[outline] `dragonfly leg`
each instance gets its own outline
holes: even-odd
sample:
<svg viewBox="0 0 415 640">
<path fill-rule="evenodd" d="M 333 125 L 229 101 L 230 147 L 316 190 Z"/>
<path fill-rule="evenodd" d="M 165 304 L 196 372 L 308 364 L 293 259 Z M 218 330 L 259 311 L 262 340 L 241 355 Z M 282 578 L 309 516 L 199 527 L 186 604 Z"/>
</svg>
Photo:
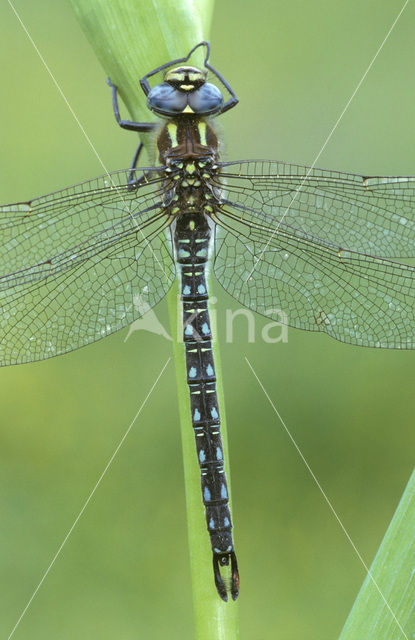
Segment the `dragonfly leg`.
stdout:
<svg viewBox="0 0 415 640">
<path fill-rule="evenodd" d="M 140 141 L 134 155 L 131 166 L 130 165 L 130 170 L 128 178 L 128 184 L 129 186 L 137 183 L 137 179 L 135 176 L 135 171 L 137 164 L 137 162 L 143 148 L 143 143 Z"/>
<path fill-rule="evenodd" d="M 140 142 L 135 152 L 132 163 L 130 167 L 127 183 L 129 190 L 133 190 L 139 186 L 148 183 L 149 179 L 151 180 L 151 175 L 147 172 L 142 172 L 140 176 L 138 177 L 135 176 L 135 171 L 138 159 L 144 146 L 142 142 Z"/>
<path fill-rule="evenodd" d="M 157 123 L 149 123 L 137 122 L 121 119 L 119 110 L 118 99 L 118 88 L 113 84 L 109 78 L 107 78 L 107 83 L 112 90 L 112 102 L 114 114 L 117 122 L 119 126 L 127 130 L 135 131 L 139 133 L 144 133 L 152 131 L 158 126 Z M 133 158 L 128 177 L 128 186 L 131 187 L 135 186 L 139 183 L 139 179 L 135 178 L 134 171 L 136 168 L 138 159 L 141 153 L 143 146 L 142 142 L 140 141 Z"/>
<path fill-rule="evenodd" d="M 107 83 L 112 90 L 112 102 L 114 114 L 116 119 L 119 126 L 125 129 L 135 131 L 140 133 L 152 131 L 158 126 L 157 123 L 142 122 L 138 122 L 121 119 L 119 109 L 118 102 L 117 87 L 112 84 L 111 80 L 107 77 Z"/>
</svg>

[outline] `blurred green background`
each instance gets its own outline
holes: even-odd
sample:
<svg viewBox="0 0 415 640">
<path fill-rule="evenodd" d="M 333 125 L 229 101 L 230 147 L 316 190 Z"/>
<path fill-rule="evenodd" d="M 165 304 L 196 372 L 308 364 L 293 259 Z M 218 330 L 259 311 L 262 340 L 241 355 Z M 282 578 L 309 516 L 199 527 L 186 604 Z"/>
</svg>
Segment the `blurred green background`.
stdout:
<svg viewBox="0 0 415 640">
<path fill-rule="evenodd" d="M 257 640 L 330 640 L 338 636 L 365 575 L 364 570 L 244 361 L 249 359 L 366 562 L 370 565 L 413 468 L 415 397 L 413 391 L 414 353 L 353 348 L 321 335 L 289 330 L 288 344 L 265 345 L 260 334 L 267 321 L 256 316 L 256 341 L 249 344 L 244 319 L 237 321 L 233 343 L 225 343 L 224 310 L 238 308 L 217 284 L 218 320 L 232 466 L 233 515 L 241 578 L 241 637 Z M 171 352 L 171 344 L 162 337 L 138 330 L 125 343 L 125 330 L 97 344 L 51 361 L 0 370 L 1 461 L 0 628 L 7 637 L 83 504 Z M 123 638 L 193 638 L 193 628 L 182 466 L 174 369 L 169 366 L 13 637 L 17 638 Z M 212 26 L 212 62 L 231 83 L 241 104 L 221 119 L 228 159 L 267 158 L 311 164 L 401 7 L 401 2 L 352 0 L 348 3 L 229 0 L 217 3 Z M 1 92 L 0 201 L 7 202 L 31 198 L 103 172 L 7 3 L 0 7 Z M 415 80 L 413 74 L 413 30 L 415 7 L 409 4 L 316 166 L 373 174 L 413 174 Z M 107 167 L 114 169 L 127 167 L 137 140 L 115 126 L 105 76 L 72 13 L 64 0 L 15 0 L 18 11 Z M 156 309 L 158 319 L 167 327 L 167 308 L 163 302 Z"/>
</svg>

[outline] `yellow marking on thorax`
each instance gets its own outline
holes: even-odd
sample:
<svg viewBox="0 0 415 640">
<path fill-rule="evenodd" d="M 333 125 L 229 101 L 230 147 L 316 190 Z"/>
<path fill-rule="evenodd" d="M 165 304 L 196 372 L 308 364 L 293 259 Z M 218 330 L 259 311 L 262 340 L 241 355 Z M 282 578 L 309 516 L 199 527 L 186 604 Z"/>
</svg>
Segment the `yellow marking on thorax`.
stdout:
<svg viewBox="0 0 415 640">
<path fill-rule="evenodd" d="M 173 148 L 178 146 L 177 133 L 177 125 L 174 123 L 168 123 L 167 125 L 167 129 L 171 142 L 172 149 Z"/>
<path fill-rule="evenodd" d="M 204 146 L 207 146 L 206 132 L 206 123 L 202 121 L 198 123 L 198 129 L 200 140 L 200 144 Z"/>
</svg>

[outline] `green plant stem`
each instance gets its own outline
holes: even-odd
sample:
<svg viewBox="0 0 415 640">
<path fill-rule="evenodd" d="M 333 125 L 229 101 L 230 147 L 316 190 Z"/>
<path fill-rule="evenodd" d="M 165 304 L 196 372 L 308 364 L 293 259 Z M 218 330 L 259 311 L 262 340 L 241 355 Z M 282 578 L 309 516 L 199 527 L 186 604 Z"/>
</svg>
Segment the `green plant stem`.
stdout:
<svg viewBox="0 0 415 640">
<path fill-rule="evenodd" d="M 88 0 L 69 0 L 85 33 L 106 73 L 118 88 L 120 96 L 132 119 L 139 121 L 149 121 L 149 113 L 144 96 L 139 86 L 139 79 L 147 72 L 171 59 L 183 57 L 198 42 L 207 38 L 213 9 L 213 0 L 101 0 L 95 3 Z M 168 295 L 171 329 L 177 378 L 184 460 L 187 509 L 196 636 L 200 640 L 233 639 L 238 637 L 237 605 L 233 602 L 224 603 L 219 597 L 214 586 L 211 550 L 201 500 L 200 477 L 190 413 L 190 400 L 186 380 L 185 355 L 182 341 L 181 314 L 178 310 L 178 291 L 176 282 Z M 225 421 L 218 350 L 214 344 L 214 355 L 218 379 L 217 386 L 221 415 L 225 460 L 228 460 Z M 143 135 L 142 140 L 149 150 L 150 138 Z M 228 481 L 230 468 L 227 464 Z"/>
<path fill-rule="evenodd" d="M 414 572 L 415 568 L 415 546 L 414 542 L 415 520 L 415 471 L 411 477 L 370 569 L 370 574 L 366 578 L 358 595 L 341 634 L 339 640 L 408 640 L 415 637 L 415 618 L 414 614 L 415 588 Z"/>
</svg>

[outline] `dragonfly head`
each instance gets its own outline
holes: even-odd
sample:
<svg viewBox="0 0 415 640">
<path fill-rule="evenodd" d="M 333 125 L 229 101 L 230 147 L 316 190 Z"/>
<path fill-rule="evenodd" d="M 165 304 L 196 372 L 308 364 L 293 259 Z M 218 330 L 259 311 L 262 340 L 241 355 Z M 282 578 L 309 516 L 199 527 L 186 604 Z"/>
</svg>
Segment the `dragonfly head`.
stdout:
<svg viewBox="0 0 415 640">
<path fill-rule="evenodd" d="M 174 88 L 185 93 L 196 90 L 206 83 L 207 73 L 195 67 L 187 66 L 180 66 L 166 72 L 164 80 Z"/>
<path fill-rule="evenodd" d="M 215 85 L 207 82 L 207 73 L 195 67 L 187 66 L 180 66 L 167 71 L 163 82 L 155 86 L 148 94 L 147 103 L 150 110 L 161 116 L 169 117 L 181 115 L 190 115 L 209 116 L 217 114 L 221 111 L 224 103 L 223 95 Z"/>
</svg>

